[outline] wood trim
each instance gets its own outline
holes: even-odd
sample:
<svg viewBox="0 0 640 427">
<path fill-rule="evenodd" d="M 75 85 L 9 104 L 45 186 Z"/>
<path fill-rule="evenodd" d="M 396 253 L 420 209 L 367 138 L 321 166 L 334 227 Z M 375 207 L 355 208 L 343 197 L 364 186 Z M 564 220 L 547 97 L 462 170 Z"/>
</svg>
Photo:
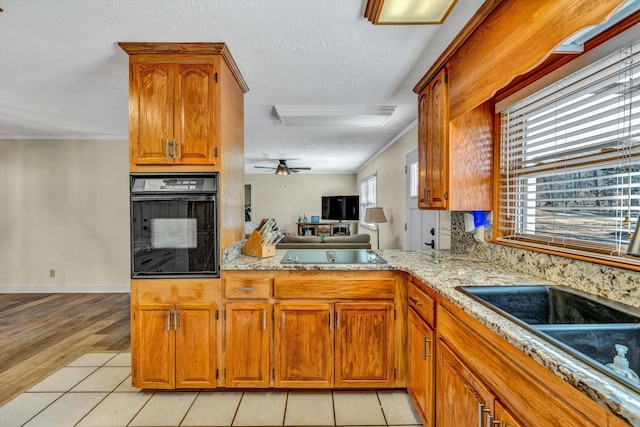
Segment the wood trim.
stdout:
<svg viewBox="0 0 640 427">
<path fill-rule="evenodd" d="M 492 12 L 448 61 L 450 81 L 450 118 L 455 118 L 494 96 L 497 91 L 507 85 L 516 77 L 536 67 L 549 57 L 557 46 L 573 34 L 586 27 L 604 22 L 621 6 L 621 0 L 601 0 L 597 2 L 590 0 L 512 0 L 503 3 Z"/>
<path fill-rule="evenodd" d="M 249 88 L 241 73 L 239 68 L 226 44 L 222 42 L 201 42 L 183 43 L 161 42 L 118 42 L 118 44 L 129 56 L 142 55 L 174 55 L 178 54 L 199 55 L 217 55 L 222 57 L 228 65 L 232 72 L 238 84 L 244 93 L 248 92 Z"/>
<path fill-rule="evenodd" d="M 497 103 L 503 100 L 570 62 L 636 25 L 640 22 L 640 11 L 637 11 L 621 21 L 584 43 L 584 51 L 580 53 L 553 54 L 539 66 L 527 73 L 517 77 L 508 85 L 497 92 L 494 100 Z"/>
<path fill-rule="evenodd" d="M 439 71 L 462 45 L 491 12 L 500 4 L 502 0 L 486 0 L 484 3 L 443 52 L 427 72 L 416 85 L 413 90 L 417 94 L 421 92 L 427 84 Z"/>
</svg>

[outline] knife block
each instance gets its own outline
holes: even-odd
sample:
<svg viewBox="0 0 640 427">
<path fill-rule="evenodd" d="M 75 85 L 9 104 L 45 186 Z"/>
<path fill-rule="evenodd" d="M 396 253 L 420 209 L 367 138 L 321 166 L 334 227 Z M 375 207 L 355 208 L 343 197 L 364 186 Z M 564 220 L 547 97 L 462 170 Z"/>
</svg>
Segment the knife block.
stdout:
<svg viewBox="0 0 640 427">
<path fill-rule="evenodd" d="M 249 237 L 243 246 L 241 250 L 243 254 L 255 257 L 261 258 L 275 256 L 275 245 L 264 246 L 262 237 L 258 231 L 254 230 Z"/>
</svg>

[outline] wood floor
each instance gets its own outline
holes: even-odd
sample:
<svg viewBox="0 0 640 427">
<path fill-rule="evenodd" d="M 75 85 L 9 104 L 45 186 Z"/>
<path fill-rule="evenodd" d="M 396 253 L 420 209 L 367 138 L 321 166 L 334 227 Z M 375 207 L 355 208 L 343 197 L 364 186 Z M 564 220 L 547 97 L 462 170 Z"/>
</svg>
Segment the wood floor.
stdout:
<svg viewBox="0 0 640 427">
<path fill-rule="evenodd" d="M 112 352 L 130 351 L 129 293 L 113 293 L 105 294 L 93 293 L 91 294 L 0 294 L 0 406 L 83 354 L 89 352 Z"/>
</svg>

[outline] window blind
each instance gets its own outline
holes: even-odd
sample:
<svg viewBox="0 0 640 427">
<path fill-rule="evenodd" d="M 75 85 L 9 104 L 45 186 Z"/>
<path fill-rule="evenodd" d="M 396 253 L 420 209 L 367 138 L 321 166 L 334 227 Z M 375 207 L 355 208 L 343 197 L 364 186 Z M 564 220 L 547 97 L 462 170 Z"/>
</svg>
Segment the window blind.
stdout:
<svg viewBox="0 0 640 427">
<path fill-rule="evenodd" d="M 359 219 L 361 223 L 365 224 L 364 222 L 366 209 L 372 207 L 376 207 L 376 185 L 377 177 L 375 173 L 368 176 L 361 180 L 360 184 L 359 205 Z M 373 224 L 369 224 L 373 227 L 376 226 Z"/>
<path fill-rule="evenodd" d="M 626 256 L 626 247 L 640 212 L 640 66 L 640 40 L 609 56 L 601 59 L 501 111 L 501 125 L 498 240 L 601 258 L 640 265 L 640 260 Z"/>
</svg>

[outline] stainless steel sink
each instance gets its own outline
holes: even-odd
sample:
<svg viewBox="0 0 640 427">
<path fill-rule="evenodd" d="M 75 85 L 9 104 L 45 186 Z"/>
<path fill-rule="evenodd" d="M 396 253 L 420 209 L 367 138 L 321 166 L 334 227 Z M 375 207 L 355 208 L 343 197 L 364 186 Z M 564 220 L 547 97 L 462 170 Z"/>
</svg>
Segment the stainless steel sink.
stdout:
<svg viewBox="0 0 640 427">
<path fill-rule="evenodd" d="M 640 393 L 640 385 L 628 380 L 606 366 L 616 354 L 615 345 L 622 344 L 628 347 L 627 357 L 631 367 L 636 373 L 640 371 L 640 309 L 563 286 L 484 286 L 482 287 L 457 287 L 458 290 L 544 339 L 572 354 L 596 369 L 635 391 Z"/>
</svg>

